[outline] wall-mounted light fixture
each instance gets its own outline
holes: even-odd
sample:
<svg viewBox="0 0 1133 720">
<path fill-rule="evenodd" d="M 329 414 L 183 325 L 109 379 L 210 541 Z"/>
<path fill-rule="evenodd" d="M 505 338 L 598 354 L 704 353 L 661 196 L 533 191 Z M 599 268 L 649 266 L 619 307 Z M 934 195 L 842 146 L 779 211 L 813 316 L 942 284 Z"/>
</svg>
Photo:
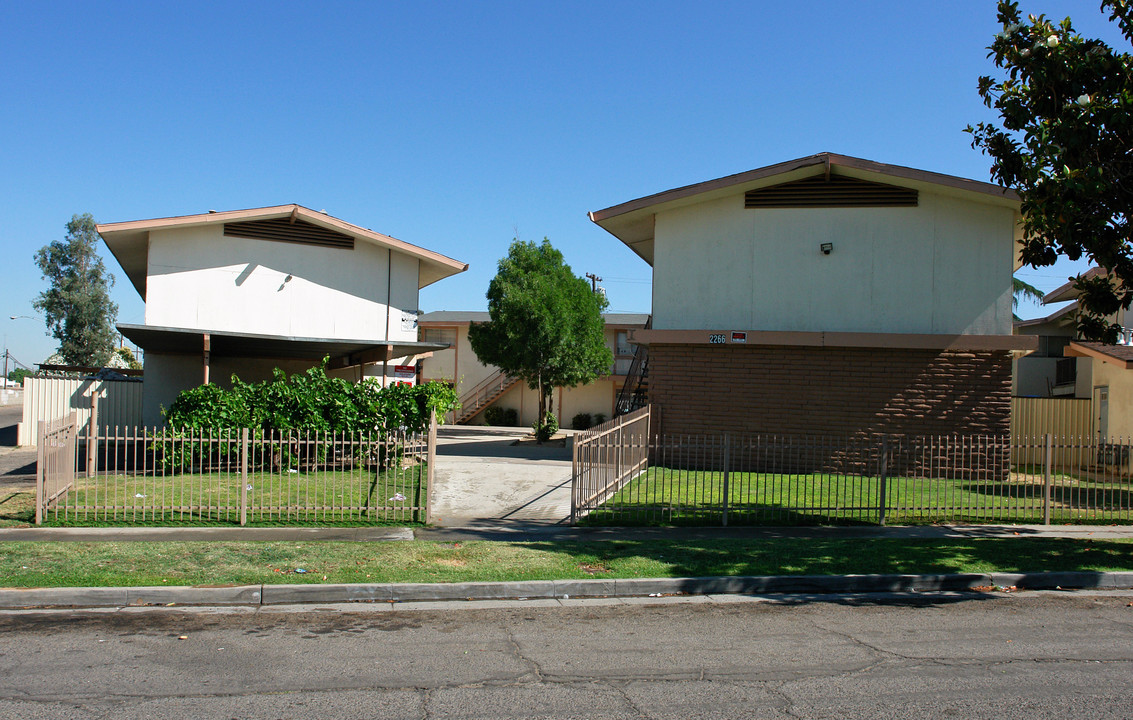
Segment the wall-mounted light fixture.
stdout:
<svg viewBox="0 0 1133 720">
<path fill-rule="evenodd" d="M 829 242 L 820 244 L 820 250 L 822 254 L 827 255 L 831 254 L 833 248 L 833 244 Z"/>
</svg>

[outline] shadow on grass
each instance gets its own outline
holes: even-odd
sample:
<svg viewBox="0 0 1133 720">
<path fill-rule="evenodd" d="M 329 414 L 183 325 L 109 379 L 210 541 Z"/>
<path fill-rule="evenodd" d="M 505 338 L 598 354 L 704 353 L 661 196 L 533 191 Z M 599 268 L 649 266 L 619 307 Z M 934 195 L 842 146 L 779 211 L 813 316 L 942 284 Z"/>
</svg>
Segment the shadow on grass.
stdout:
<svg viewBox="0 0 1133 720">
<path fill-rule="evenodd" d="M 587 567 L 601 569 L 592 576 L 598 578 L 623 566 L 649 559 L 666 567 L 668 577 L 690 578 L 721 577 L 721 590 L 731 582 L 731 591 L 754 593 L 775 591 L 775 582 L 766 580 L 768 576 L 794 576 L 799 592 L 830 592 L 828 584 L 807 589 L 804 576 L 841 575 L 861 576 L 942 575 L 1000 572 L 1033 574 L 1020 581 L 1021 586 L 1037 587 L 1045 576 L 1036 573 L 1074 573 L 1050 581 L 1063 587 L 1088 585 L 1106 571 L 1133 569 L 1133 542 L 1057 538 L 933 539 L 850 538 L 836 539 L 800 538 L 780 539 L 663 540 L 652 538 L 636 540 L 611 540 L 596 542 L 566 540 L 523 542 L 522 546 L 548 553 L 561 553 Z M 873 581 L 849 577 L 835 586 L 838 592 L 886 591 Z M 971 583 L 971 578 L 938 578 L 925 588 L 942 591 L 964 591 Z M 897 593 L 909 588 L 894 580 L 889 590 Z M 745 585 L 745 578 L 754 578 Z"/>
</svg>

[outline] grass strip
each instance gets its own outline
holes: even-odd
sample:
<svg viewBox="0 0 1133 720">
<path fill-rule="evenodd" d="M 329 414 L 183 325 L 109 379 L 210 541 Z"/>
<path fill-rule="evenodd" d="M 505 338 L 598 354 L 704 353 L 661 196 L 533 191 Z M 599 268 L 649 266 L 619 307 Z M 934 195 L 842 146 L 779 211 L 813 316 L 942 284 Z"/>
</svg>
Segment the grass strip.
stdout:
<svg viewBox="0 0 1133 720">
<path fill-rule="evenodd" d="M 447 543 L 428 541 L 373 543 L 341 542 L 9 542 L 0 544 L 0 587 L 142 586 L 220 584 L 513 581 L 545 579 L 773 575 L 1133 570 L 1133 540 L 1035 539 L 988 539 L 857 539 L 847 540 L 783 539 L 660 540 L 491 542 L 485 541 Z"/>
</svg>

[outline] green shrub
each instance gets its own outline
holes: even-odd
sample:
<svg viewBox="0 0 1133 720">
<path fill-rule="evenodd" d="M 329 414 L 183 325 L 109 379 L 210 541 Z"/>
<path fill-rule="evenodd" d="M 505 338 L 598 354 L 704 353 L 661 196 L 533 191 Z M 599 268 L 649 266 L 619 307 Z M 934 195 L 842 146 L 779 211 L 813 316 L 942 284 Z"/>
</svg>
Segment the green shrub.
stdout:
<svg viewBox="0 0 1133 720">
<path fill-rule="evenodd" d="M 504 426 L 513 427 L 518 425 L 518 412 L 513 408 L 505 408 L 498 406 L 491 406 L 484 410 L 484 420 L 490 426 Z"/>
<path fill-rule="evenodd" d="M 533 432 L 538 443 L 544 442 L 550 439 L 559 429 L 559 424 L 556 416 L 552 413 L 548 412 L 543 420 L 543 424 L 537 421 L 533 424 Z"/>
<path fill-rule="evenodd" d="M 600 425 L 607 421 L 607 417 L 603 414 L 599 413 L 594 415 L 593 420 L 593 425 L 596 426 Z"/>
<path fill-rule="evenodd" d="M 577 414 L 572 418 L 571 425 L 572 429 L 577 430 L 586 430 L 593 426 L 593 419 L 590 413 L 583 412 Z"/>
<path fill-rule="evenodd" d="M 428 428 L 430 409 L 439 417 L 460 407 L 455 389 L 450 384 L 434 381 L 415 386 L 400 383 L 384 388 L 375 380 L 370 379 L 355 383 L 325 375 L 326 358 L 320 365 L 290 376 L 276 368 L 270 381 L 247 384 L 234 375 L 230 391 L 212 384 L 183 391 L 164 414 L 172 430 L 153 446 L 163 467 L 188 469 L 206 462 L 228 460 L 235 446 L 230 443 L 190 443 L 188 451 L 178 440 L 205 429 L 230 430 L 249 428 L 256 440 L 279 433 L 280 441 L 269 440 L 268 452 L 258 454 L 273 466 L 290 468 L 296 463 L 323 462 L 326 454 L 326 445 L 313 446 L 282 439 L 294 432 L 348 436 L 373 435 L 376 440 L 396 431 L 421 432 Z M 388 462 L 382 452 L 381 464 Z"/>
</svg>

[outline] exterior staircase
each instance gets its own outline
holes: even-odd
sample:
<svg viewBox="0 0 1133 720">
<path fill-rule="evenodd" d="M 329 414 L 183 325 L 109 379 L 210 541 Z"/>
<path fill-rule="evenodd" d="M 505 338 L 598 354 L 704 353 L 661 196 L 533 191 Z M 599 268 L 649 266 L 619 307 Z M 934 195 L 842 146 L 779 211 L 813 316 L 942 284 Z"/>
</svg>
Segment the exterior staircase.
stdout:
<svg viewBox="0 0 1133 720">
<path fill-rule="evenodd" d="M 457 413 L 455 420 L 456 424 L 466 424 L 492 403 L 515 385 L 520 379 L 507 375 L 501 371 L 497 371 L 471 389 L 460 398 L 461 408 Z"/>
<path fill-rule="evenodd" d="M 627 373 L 626 378 L 615 402 L 615 416 L 623 415 L 645 406 L 648 402 L 648 347 L 644 345 L 636 345 L 633 360 Z M 652 318 L 650 315 L 643 329 L 651 329 Z"/>
</svg>

